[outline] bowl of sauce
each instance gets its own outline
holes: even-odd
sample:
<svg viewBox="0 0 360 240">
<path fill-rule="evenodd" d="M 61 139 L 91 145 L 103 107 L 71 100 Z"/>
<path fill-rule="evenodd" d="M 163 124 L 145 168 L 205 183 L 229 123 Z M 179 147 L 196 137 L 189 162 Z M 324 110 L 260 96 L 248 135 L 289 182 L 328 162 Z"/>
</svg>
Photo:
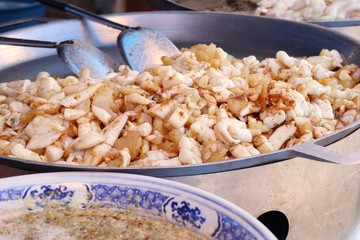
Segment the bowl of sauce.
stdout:
<svg viewBox="0 0 360 240">
<path fill-rule="evenodd" d="M 181 240 L 234 239 L 276 239 L 268 229 L 255 218 L 242 209 L 214 195 L 187 185 L 157 178 L 128 174 L 79 172 L 59 172 L 38 174 L 0 179 L 0 210 L 2 214 L 0 218 L 0 239 L 135 239 L 177 239 Z"/>
</svg>

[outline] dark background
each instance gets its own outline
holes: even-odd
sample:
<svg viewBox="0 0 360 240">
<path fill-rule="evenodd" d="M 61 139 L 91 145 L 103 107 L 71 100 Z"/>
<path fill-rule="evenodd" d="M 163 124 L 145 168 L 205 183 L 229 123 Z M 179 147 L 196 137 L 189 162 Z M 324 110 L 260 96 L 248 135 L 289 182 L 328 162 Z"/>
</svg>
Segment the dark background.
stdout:
<svg viewBox="0 0 360 240">
<path fill-rule="evenodd" d="M 157 10 L 155 6 L 156 6 L 156 1 L 146 0 L 68 0 L 67 2 L 80 7 L 99 14 L 103 14 L 116 13 L 125 12 L 144 11 L 148 11 Z M 67 14 L 50 8 L 46 8 L 46 16 L 56 18 L 73 18 Z"/>
</svg>

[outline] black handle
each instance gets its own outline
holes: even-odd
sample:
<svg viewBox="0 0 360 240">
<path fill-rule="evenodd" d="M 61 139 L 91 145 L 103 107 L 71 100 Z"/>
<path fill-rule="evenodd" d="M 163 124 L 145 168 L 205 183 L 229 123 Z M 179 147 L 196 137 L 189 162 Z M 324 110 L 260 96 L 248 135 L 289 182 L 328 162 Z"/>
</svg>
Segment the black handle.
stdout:
<svg viewBox="0 0 360 240">
<path fill-rule="evenodd" d="M 30 47 L 49 48 L 55 48 L 61 43 L 57 42 L 51 42 L 34 40 L 22 39 L 11 38 L 5 37 L 0 36 L 0 44 L 6 45 L 21 46 Z"/>
<path fill-rule="evenodd" d="M 86 18 L 99 23 L 116 29 L 123 30 L 130 28 L 130 27 L 114 22 L 95 14 L 73 5 L 54 0 L 36 0 L 39 2 L 50 7 L 52 7 L 59 10 L 67 12 L 73 15 Z"/>
</svg>

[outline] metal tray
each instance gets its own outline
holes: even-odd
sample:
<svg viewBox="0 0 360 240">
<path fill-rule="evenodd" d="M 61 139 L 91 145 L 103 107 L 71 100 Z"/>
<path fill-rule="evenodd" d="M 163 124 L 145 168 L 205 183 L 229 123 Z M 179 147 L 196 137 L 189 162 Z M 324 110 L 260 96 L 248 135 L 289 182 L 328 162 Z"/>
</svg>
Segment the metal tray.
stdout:
<svg viewBox="0 0 360 240">
<path fill-rule="evenodd" d="M 347 62 L 360 64 L 360 45 L 358 41 L 322 27 L 304 23 L 300 23 L 270 18 L 233 14 L 202 12 L 152 12 L 108 16 L 113 20 L 132 26 L 140 25 L 157 29 L 165 34 L 179 46 L 189 46 L 199 43 L 215 43 L 237 57 L 255 55 L 259 58 L 274 56 L 275 52 L 281 49 L 294 56 L 300 56 L 318 54 L 323 48 L 336 49 L 343 55 Z M 93 171 L 113 171 L 165 177 L 203 174 L 248 168 L 272 163 L 296 157 L 304 157 L 315 160 L 344 164 L 357 164 L 360 159 L 357 154 L 345 156 L 323 147 L 340 140 L 359 128 L 360 120 L 339 131 L 310 143 L 297 146 L 279 151 L 252 157 L 205 164 L 174 167 L 140 168 L 108 168 L 61 165 L 37 162 L 6 157 L 0 158 L 0 164 L 37 172 L 42 171 L 76 170 Z M 116 37 L 119 32 L 87 21 L 70 20 L 49 23 L 7 33 L 8 36 L 57 41 L 73 38 L 86 39 L 92 42 L 121 61 L 116 49 Z M 46 49 L 29 49 L 16 47 L 0 46 L 0 60 L 1 64 L 0 69 L 1 82 L 23 78 L 35 77 L 38 71 L 44 70 L 61 75 L 70 74 L 58 61 L 53 51 Z"/>
<path fill-rule="evenodd" d="M 210 10 L 204 9 L 204 10 L 196 8 L 193 7 L 182 3 L 180 3 L 175 0 L 157 0 L 155 5 L 158 8 L 164 10 L 175 10 L 196 11 L 212 11 L 209 9 Z M 328 27 L 343 27 L 360 26 L 360 19 L 356 19 L 352 20 L 348 20 L 324 21 L 310 21 L 309 23 L 315 24 Z M 246 3 L 243 11 L 241 10 L 235 12 L 238 14 L 247 14 L 251 15 L 255 9 L 256 8 L 248 7 L 247 8 Z"/>
</svg>

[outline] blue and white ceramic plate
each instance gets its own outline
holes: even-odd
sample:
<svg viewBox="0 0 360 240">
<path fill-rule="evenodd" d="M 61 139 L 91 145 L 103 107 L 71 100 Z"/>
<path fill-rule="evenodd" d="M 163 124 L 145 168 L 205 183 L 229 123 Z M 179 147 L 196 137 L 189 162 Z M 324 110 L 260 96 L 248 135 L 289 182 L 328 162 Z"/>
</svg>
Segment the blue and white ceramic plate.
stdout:
<svg viewBox="0 0 360 240">
<path fill-rule="evenodd" d="M 138 175 L 111 173 L 65 172 L 51 173 L 36 174 L 0 179 L 0 212 L 23 210 L 30 212 L 40 210 L 49 203 L 54 203 L 60 207 L 76 207 L 89 205 L 95 203 L 105 208 L 112 208 L 131 209 L 135 207 L 147 212 L 166 217 L 168 221 L 193 229 L 214 239 L 237 239 L 256 240 L 265 239 L 269 240 L 276 239 L 270 231 L 255 218 L 240 208 L 214 195 L 190 186 L 162 179 Z"/>
</svg>

